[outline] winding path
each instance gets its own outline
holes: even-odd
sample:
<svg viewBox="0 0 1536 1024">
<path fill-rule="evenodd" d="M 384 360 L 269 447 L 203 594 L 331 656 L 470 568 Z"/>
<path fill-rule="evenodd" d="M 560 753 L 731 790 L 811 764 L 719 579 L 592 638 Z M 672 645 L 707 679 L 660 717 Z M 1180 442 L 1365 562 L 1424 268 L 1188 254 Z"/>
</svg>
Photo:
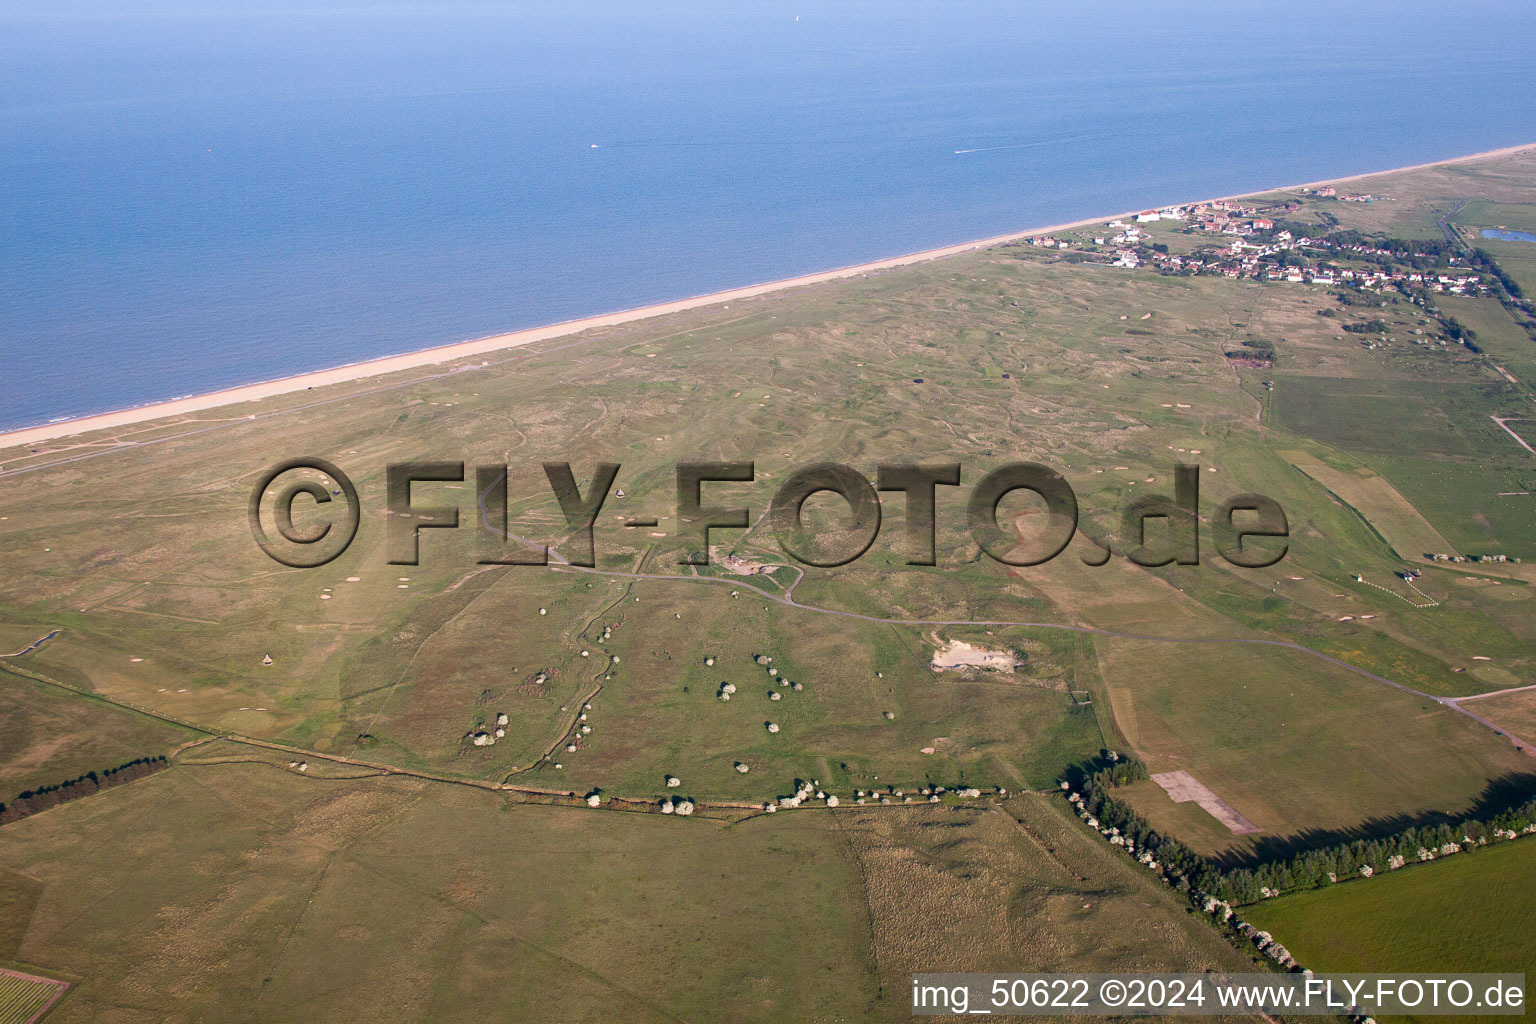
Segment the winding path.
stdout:
<svg viewBox="0 0 1536 1024">
<path fill-rule="evenodd" d="M 1472 200 L 1464 198 L 1455 201 L 1451 209 L 1437 220 L 1437 226 L 1442 232 L 1447 242 L 1465 249 L 1465 246 L 1449 225 L 1449 221 Z"/>
</svg>

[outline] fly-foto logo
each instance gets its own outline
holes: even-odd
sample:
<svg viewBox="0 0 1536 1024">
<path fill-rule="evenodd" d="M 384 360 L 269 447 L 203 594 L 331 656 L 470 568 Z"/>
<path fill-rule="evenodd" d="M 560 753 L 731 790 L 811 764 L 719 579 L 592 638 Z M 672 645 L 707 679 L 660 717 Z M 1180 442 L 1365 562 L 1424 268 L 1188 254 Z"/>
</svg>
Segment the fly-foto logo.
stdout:
<svg viewBox="0 0 1536 1024">
<path fill-rule="evenodd" d="M 779 486 L 767 508 L 764 522 L 788 556 L 805 565 L 828 567 L 848 565 L 869 551 L 882 527 L 882 492 L 904 496 L 906 564 L 936 566 L 938 489 L 961 486 L 960 463 L 879 463 L 874 481 L 848 465 L 826 462 L 796 468 Z M 295 568 L 317 567 L 333 561 L 353 542 L 362 518 L 357 488 L 343 471 L 324 459 L 305 457 L 283 461 L 263 471 L 249 498 L 248 517 L 257 544 L 274 560 Z M 973 486 L 965 500 L 967 532 L 986 556 L 1015 568 L 1040 565 L 1060 556 L 1081 528 L 1077 495 L 1061 473 L 1037 462 L 1016 462 L 989 471 Z M 1174 494 L 1139 495 L 1121 510 L 1117 538 L 1088 537 L 1093 550 L 1082 555 L 1085 564 L 1103 565 L 1118 552 L 1139 566 L 1198 565 L 1201 557 L 1200 467 L 1180 463 L 1174 470 Z M 708 565 L 712 531 L 748 528 L 752 510 L 720 502 L 730 485 L 749 485 L 757 479 L 753 461 L 677 463 L 674 539 L 681 548 L 678 565 Z M 465 482 L 464 462 L 416 461 L 386 466 L 386 545 L 389 564 L 419 565 L 421 530 L 459 528 L 461 509 L 455 504 L 416 504 L 413 486 Z M 1279 503 L 1259 493 L 1228 496 L 1208 517 L 1217 555 L 1236 566 L 1258 569 L 1278 563 L 1288 551 L 1289 523 Z M 541 464 L 568 531 L 556 557 L 566 564 L 589 567 L 596 565 L 595 524 L 622 470 L 619 463 L 597 463 L 583 491 L 569 462 Z M 523 539 L 508 531 L 508 467 L 482 464 L 474 470 L 477 521 L 497 542 L 477 563 L 488 565 L 548 565 L 550 545 Z M 1021 490 L 1044 502 L 1046 527 L 1027 539 L 998 518 L 1003 499 Z M 806 501 L 822 493 L 837 494 L 848 507 L 844 526 L 820 535 L 805 524 Z M 625 527 L 656 529 L 658 517 L 628 517 Z M 311 501 L 303 529 L 295 523 L 295 503 Z M 1167 520 L 1156 541 L 1148 535 L 1149 520 Z M 1283 543 L 1251 544 L 1249 538 L 1277 538 Z M 333 518 L 324 517 L 330 506 L 343 506 Z"/>
</svg>

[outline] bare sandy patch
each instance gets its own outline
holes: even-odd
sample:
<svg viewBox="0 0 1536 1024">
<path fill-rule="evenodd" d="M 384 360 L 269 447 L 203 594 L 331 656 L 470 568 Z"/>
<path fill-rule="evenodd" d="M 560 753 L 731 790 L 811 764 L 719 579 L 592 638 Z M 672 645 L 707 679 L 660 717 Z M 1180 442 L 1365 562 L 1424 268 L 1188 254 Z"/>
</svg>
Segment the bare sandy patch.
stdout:
<svg viewBox="0 0 1536 1024">
<path fill-rule="evenodd" d="M 1185 770 L 1152 774 L 1150 779 L 1163 789 L 1175 803 L 1194 802 L 1219 821 L 1235 835 L 1245 835 L 1258 833 L 1260 829 Z"/>
<path fill-rule="evenodd" d="M 1018 667 L 1017 657 L 1011 652 L 990 650 L 957 640 L 951 640 L 935 651 L 932 657 L 932 668 L 937 671 L 965 668 L 980 668 L 1012 672 Z"/>
</svg>

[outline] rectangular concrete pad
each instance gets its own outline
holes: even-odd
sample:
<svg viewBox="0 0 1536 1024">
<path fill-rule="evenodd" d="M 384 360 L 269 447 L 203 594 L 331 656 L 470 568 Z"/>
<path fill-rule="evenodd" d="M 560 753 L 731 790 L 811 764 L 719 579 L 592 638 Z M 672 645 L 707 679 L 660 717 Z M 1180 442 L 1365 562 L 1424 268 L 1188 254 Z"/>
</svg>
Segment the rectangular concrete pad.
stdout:
<svg viewBox="0 0 1536 1024">
<path fill-rule="evenodd" d="M 1260 829 L 1188 772 L 1178 771 L 1152 774 L 1151 779 L 1164 790 L 1174 802 L 1196 802 L 1237 836 L 1259 833 Z"/>
</svg>

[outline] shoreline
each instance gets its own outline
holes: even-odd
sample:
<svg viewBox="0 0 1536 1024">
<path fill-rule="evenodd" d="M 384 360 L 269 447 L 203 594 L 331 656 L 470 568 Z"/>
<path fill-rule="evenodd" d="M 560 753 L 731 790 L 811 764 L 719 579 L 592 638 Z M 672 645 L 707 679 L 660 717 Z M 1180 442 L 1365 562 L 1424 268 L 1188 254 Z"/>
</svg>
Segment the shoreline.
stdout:
<svg viewBox="0 0 1536 1024">
<path fill-rule="evenodd" d="M 1135 216 L 1134 210 L 1063 223 L 1030 228 L 977 240 L 895 256 L 859 264 L 473 339 L 232 387 L 211 392 L 0 432 L 0 450 L 273 397 L 415 368 L 433 366 L 576 334 L 596 328 L 610 327 L 674 313 L 926 262 L 1043 235 Z M 1175 204 L 1181 205 L 1239 199 L 1265 193 L 1318 186 L 1513 154 L 1536 148 L 1534 142 L 1440 160 Z"/>
</svg>

